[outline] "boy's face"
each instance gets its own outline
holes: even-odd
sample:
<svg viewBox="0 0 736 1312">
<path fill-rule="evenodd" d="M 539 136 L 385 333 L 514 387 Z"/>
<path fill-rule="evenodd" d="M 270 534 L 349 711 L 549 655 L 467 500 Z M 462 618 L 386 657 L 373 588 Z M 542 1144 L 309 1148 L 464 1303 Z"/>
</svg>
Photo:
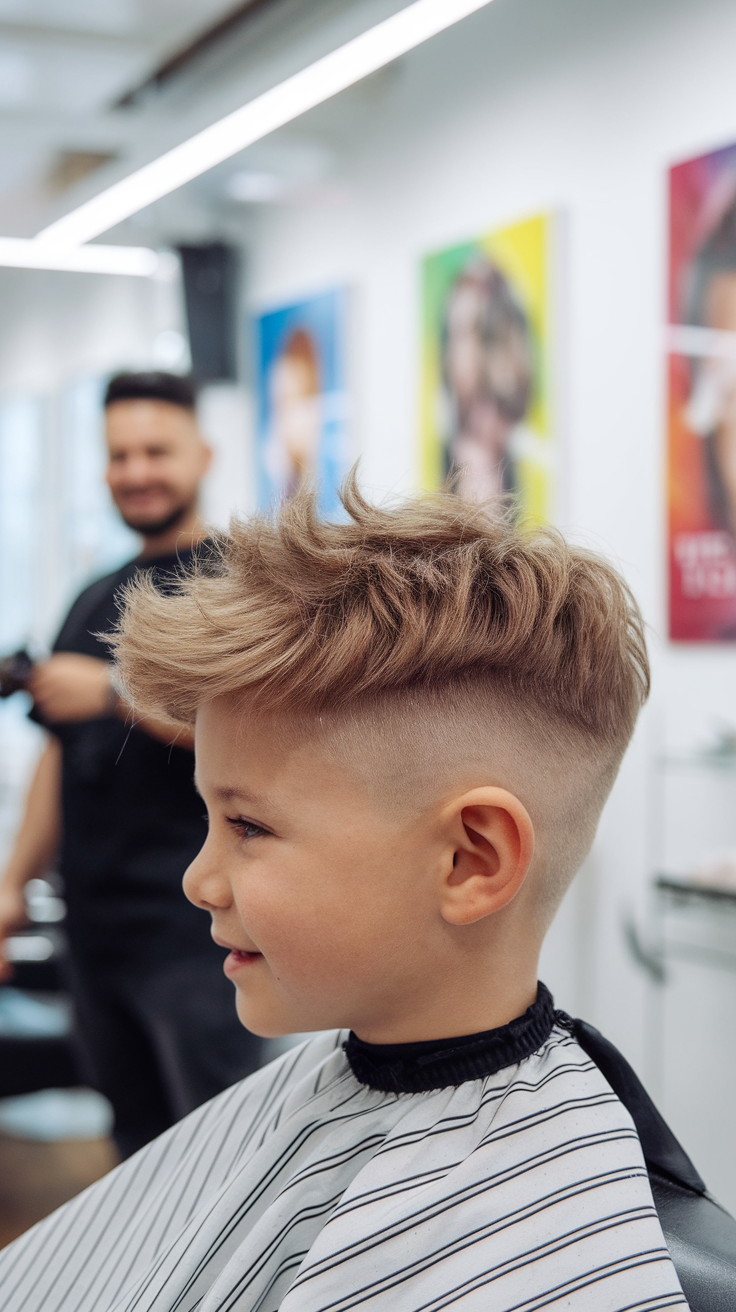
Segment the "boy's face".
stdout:
<svg viewBox="0 0 736 1312">
<path fill-rule="evenodd" d="M 402 1016 L 416 1014 L 430 993 L 442 987 L 443 969 L 449 969 L 452 931 L 440 912 L 442 875 L 454 858 L 444 829 L 430 817 L 388 813 L 347 768 L 329 760 L 318 744 L 300 738 L 288 746 L 267 719 L 248 721 L 230 699 L 221 698 L 201 707 L 196 724 L 197 781 L 209 813 L 208 841 L 185 875 L 185 890 L 191 901 L 211 912 L 215 940 L 232 949 L 224 968 L 236 987 L 238 1015 L 250 1030 L 265 1035 L 342 1027 L 355 1029 L 364 1039 L 380 1041 L 387 1028 L 402 1028 Z"/>
</svg>

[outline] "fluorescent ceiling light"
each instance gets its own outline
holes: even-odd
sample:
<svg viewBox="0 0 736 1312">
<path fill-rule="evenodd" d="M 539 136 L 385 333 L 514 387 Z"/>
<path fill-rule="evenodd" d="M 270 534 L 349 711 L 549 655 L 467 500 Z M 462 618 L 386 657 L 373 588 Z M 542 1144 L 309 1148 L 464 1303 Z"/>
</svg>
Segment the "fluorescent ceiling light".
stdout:
<svg viewBox="0 0 736 1312">
<path fill-rule="evenodd" d="M 417 0 L 412 4 L 281 83 L 108 188 L 43 230 L 34 241 L 49 250 L 68 250 L 94 238 L 238 152 L 389 63 L 460 20 L 486 6 L 491 0 Z"/>
<path fill-rule="evenodd" d="M 159 272 L 167 272 L 162 267 L 162 259 L 155 250 L 139 247 L 92 245 L 76 247 L 66 250 L 48 246 L 35 239 L 0 238 L 0 266 L 37 269 L 97 273 L 150 277 Z"/>
</svg>

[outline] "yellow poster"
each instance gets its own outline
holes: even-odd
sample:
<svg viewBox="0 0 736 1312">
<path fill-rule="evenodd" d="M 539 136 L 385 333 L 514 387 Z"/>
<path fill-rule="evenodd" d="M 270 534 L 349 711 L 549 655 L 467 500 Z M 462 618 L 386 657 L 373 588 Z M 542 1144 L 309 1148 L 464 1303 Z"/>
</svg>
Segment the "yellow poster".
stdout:
<svg viewBox="0 0 736 1312">
<path fill-rule="evenodd" d="M 426 256 L 422 268 L 422 347 L 420 484 L 429 490 L 441 486 L 449 475 L 460 494 L 481 502 L 506 494 L 515 498 L 523 522 L 550 520 L 554 515 L 556 458 L 551 418 L 550 371 L 550 289 L 552 216 L 540 215 L 489 232 L 479 238 Z"/>
</svg>

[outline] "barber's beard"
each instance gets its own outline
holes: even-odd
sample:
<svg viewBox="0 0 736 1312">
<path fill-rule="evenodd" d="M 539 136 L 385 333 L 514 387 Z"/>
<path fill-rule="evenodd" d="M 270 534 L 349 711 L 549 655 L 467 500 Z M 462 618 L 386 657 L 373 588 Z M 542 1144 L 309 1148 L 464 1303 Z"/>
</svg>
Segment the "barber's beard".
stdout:
<svg viewBox="0 0 736 1312">
<path fill-rule="evenodd" d="M 193 503 L 186 503 L 176 507 L 164 517 L 158 520 L 137 519 L 126 515 L 121 511 L 121 516 L 125 524 L 134 531 L 146 537 L 156 537 L 174 528 L 184 520 L 193 508 Z"/>
</svg>

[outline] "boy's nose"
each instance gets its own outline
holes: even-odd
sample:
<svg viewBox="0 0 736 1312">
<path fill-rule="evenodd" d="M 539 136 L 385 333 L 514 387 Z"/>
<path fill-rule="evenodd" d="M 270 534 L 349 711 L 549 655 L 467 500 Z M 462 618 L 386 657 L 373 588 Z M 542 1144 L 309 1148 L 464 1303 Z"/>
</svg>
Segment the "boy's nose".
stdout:
<svg viewBox="0 0 736 1312">
<path fill-rule="evenodd" d="M 229 882 L 221 873 L 222 866 L 215 858 L 210 837 L 186 871 L 183 880 L 184 893 L 190 902 L 204 910 L 224 909 L 230 906 L 232 898 Z"/>
</svg>

